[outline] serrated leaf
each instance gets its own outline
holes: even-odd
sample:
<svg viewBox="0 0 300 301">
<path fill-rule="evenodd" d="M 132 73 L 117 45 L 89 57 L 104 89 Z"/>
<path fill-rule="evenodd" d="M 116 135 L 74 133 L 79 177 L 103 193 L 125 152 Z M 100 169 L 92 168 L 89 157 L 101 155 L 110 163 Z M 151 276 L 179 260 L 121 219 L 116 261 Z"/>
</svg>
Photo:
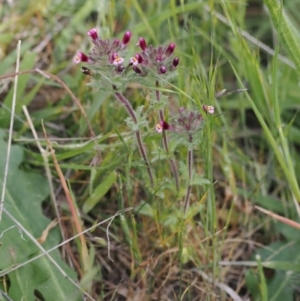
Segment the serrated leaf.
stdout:
<svg viewBox="0 0 300 301">
<path fill-rule="evenodd" d="M 182 173 L 183 178 L 187 180 L 188 178 L 188 172 L 187 167 L 183 162 L 179 162 L 179 168 L 181 175 Z"/>
<path fill-rule="evenodd" d="M 151 110 L 155 112 L 156 111 L 160 110 L 164 110 L 166 107 L 166 103 L 158 102 L 153 102 L 151 105 Z"/>
</svg>

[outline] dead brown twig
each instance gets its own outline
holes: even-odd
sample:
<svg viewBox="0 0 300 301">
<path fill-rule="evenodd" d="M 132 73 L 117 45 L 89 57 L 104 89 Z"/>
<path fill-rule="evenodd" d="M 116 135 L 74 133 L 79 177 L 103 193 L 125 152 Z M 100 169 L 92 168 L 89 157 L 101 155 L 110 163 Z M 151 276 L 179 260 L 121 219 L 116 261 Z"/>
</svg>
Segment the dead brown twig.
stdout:
<svg viewBox="0 0 300 301">
<path fill-rule="evenodd" d="M 270 211 L 258 206 L 255 206 L 255 208 L 271 217 L 292 227 L 297 229 L 300 230 L 300 224 L 294 221 L 284 217 L 276 214 Z"/>
<path fill-rule="evenodd" d="M 81 233 L 83 232 L 80 221 L 79 220 L 76 208 L 69 189 L 63 174 L 61 170 L 55 155 L 55 153 L 49 140 L 43 123 L 42 121 L 42 126 L 45 138 L 46 138 L 48 148 L 49 148 L 56 170 L 59 176 L 60 180 L 62 186 L 69 206 L 72 217 L 73 222 L 77 233 Z M 86 240 L 84 235 L 82 234 L 79 238 L 81 242 L 81 254 L 84 271 L 85 272 L 87 271 L 88 267 L 89 254 L 88 252 Z"/>
</svg>

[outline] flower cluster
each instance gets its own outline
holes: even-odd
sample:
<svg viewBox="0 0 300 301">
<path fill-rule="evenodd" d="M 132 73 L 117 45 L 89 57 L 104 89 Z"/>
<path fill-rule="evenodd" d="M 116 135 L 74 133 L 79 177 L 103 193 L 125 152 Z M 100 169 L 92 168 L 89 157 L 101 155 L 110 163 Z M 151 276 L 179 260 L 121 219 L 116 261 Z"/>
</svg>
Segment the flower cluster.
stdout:
<svg viewBox="0 0 300 301">
<path fill-rule="evenodd" d="M 78 52 L 74 58 L 74 62 L 77 63 L 83 62 L 88 64 L 93 69 L 100 72 L 113 70 L 115 74 L 122 74 L 125 69 L 124 62 L 124 51 L 131 38 L 131 31 L 126 31 L 121 42 L 119 39 L 107 40 L 103 39 L 98 35 L 97 31 L 94 27 L 87 32 L 88 36 L 92 39 L 94 46 L 89 54 L 87 55 L 82 52 Z M 151 45 L 148 47 L 144 38 L 140 38 L 137 44 L 141 48 L 142 52 L 134 54 L 136 55 L 130 58 L 129 64 L 134 72 L 144 77 L 151 74 L 163 76 L 169 74 L 176 69 L 179 64 L 179 58 L 174 56 L 175 44 L 171 43 L 166 46 L 159 46 L 155 48 Z"/>
<path fill-rule="evenodd" d="M 179 133 L 185 133 L 189 135 L 193 135 L 193 134 L 201 129 L 203 124 L 204 119 L 202 115 L 197 111 L 189 111 L 182 107 L 178 109 L 178 116 L 174 118 L 174 123 L 169 125 L 166 121 L 162 120 L 156 125 L 156 131 L 161 134 L 163 130 L 167 130 L 172 131 Z M 203 109 L 206 113 L 213 114 L 214 114 L 214 107 L 205 105 L 204 104 Z"/>
<path fill-rule="evenodd" d="M 122 41 L 118 39 L 108 40 L 104 40 L 98 36 L 97 29 L 93 28 L 86 33 L 91 37 L 94 46 L 89 55 L 79 52 L 75 55 L 74 62 L 77 63 L 84 62 L 88 64 L 93 66 L 94 68 L 98 68 L 102 69 L 108 67 L 113 67 L 117 73 L 122 73 L 125 67 L 123 66 L 124 60 L 123 55 L 126 47 L 130 40 L 131 36 L 131 32 L 127 31 L 124 35 Z"/>
<path fill-rule="evenodd" d="M 140 38 L 137 44 L 143 52 L 135 54 L 135 56 L 130 59 L 130 63 L 133 67 L 134 71 L 142 76 L 146 76 L 150 70 L 155 74 L 161 74 L 159 75 L 165 74 L 168 72 L 174 71 L 177 67 L 179 63 L 179 58 L 174 56 L 175 45 L 176 44 L 172 43 L 167 46 L 159 46 L 155 49 L 151 44 L 148 48 L 144 38 Z"/>
</svg>

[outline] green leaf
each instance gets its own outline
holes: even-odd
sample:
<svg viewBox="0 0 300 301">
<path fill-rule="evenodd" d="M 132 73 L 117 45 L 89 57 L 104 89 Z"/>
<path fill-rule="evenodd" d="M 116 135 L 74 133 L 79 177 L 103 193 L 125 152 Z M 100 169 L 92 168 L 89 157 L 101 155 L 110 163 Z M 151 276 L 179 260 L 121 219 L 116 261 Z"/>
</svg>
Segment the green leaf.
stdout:
<svg viewBox="0 0 300 301">
<path fill-rule="evenodd" d="M 286 271 L 291 271 L 295 272 L 300 273 L 300 263 L 288 261 L 268 261 L 261 264 L 265 267 L 279 270 Z"/>
<path fill-rule="evenodd" d="M 183 178 L 186 179 L 188 179 L 189 175 L 188 177 L 188 173 L 187 166 L 182 161 L 180 162 L 179 163 L 179 167 L 180 173 L 181 173 Z"/>
<path fill-rule="evenodd" d="M 260 277 L 259 286 L 261 296 L 261 300 L 264 301 L 268 301 L 268 291 L 267 287 L 266 280 L 265 276 L 263 272 L 263 268 L 261 262 L 261 258 L 258 254 L 256 257 L 256 260 L 258 265 L 259 279 Z"/>
<path fill-rule="evenodd" d="M 0 71 L 1 69 L 3 73 L 7 71 L 8 70 L 10 70 L 9 74 L 10 73 L 12 73 L 15 68 L 13 68 L 14 65 L 16 60 L 17 54 L 17 53 L 16 49 L 11 50 L 13 51 L 7 53 L 5 56 L 6 57 L 1 58 L 0 65 Z M 27 42 L 27 41 L 23 43 L 22 42 L 21 53 L 21 57 L 23 57 L 27 51 L 33 47 L 32 42 Z M 14 39 L 14 35 L 12 33 L 12 39 Z M 3 34 L 1 34 L 1 39 L 3 38 Z"/>
<path fill-rule="evenodd" d="M 283 204 L 280 200 L 275 198 L 271 196 L 258 194 L 253 196 L 252 201 L 256 204 L 265 208 L 273 212 L 279 213 L 283 213 L 285 212 Z"/>
<path fill-rule="evenodd" d="M 196 175 L 193 178 L 193 180 L 191 184 L 192 186 L 195 185 L 201 186 L 205 184 L 209 185 L 210 183 L 210 181 L 209 180 Z"/>
<path fill-rule="evenodd" d="M 22 105 L 25 104 L 25 105 L 29 103 L 28 98 L 23 96 L 28 94 L 25 91 L 26 88 L 28 88 L 29 81 L 32 76 L 31 74 L 23 74 L 25 75 L 20 75 L 18 79 L 17 96 L 17 101 L 15 110 L 16 114 L 20 113 L 22 109 Z M 20 65 L 20 70 L 29 70 L 33 68 L 34 66 L 37 55 L 36 53 L 31 52 L 27 51 L 24 55 Z M 4 103 L 7 107 L 11 108 L 13 93 L 13 86 L 5 98 Z M 41 79 L 40 83 L 44 81 Z M 25 98 L 27 100 L 24 102 Z M 40 85 L 39 83 L 38 86 Z"/>
<path fill-rule="evenodd" d="M 34 300 L 34 291 L 39 291 L 45 301 L 66 300 L 80 300 L 81 293 L 69 282 L 45 256 L 34 261 L 9 273 L 10 268 L 23 263 L 34 256 L 40 254 L 39 250 L 33 242 L 19 232 L 12 221 L 4 213 L 0 225 L 0 235 L 3 234 L 1 238 L 2 248 L 0 248 L 0 273 L 8 270 L 8 276 L 10 280 L 9 295 L 13 300 Z M 23 160 L 23 151 L 18 145 L 12 145 L 10 157 L 9 168 L 6 189 L 4 208 L 11 214 L 36 238 L 40 237 L 42 233 L 51 221 L 43 215 L 41 208 L 42 203 L 49 194 L 48 184 L 45 178 L 38 174 L 25 172 L 19 169 L 19 165 Z M 7 145 L 4 139 L 4 131 L 0 130 L 0 185 L 2 187 Z M 58 229 L 52 229 L 43 245 L 46 250 L 55 247 L 60 241 L 60 234 Z M 72 279 L 76 280 L 76 274 L 61 260 L 59 250 L 54 250 L 50 255 L 58 264 Z"/>
<path fill-rule="evenodd" d="M 277 231 L 283 235 L 283 237 L 285 237 L 287 241 L 297 241 L 299 238 L 299 230 L 295 228 L 293 228 L 289 225 L 279 222 L 275 222 L 275 224 L 274 226 L 276 230 Z M 299 271 L 300 273 L 300 270 Z"/>
<path fill-rule="evenodd" d="M 255 272 L 251 270 L 247 270 L 245 273 L 245 278 L 247 287 L 249 290 L 252 296 L 252 300 L 255 301 L 256 301 L 260 300 L 260 296 L 259 291 L 257 288 L 259 287 L 259 280 L 258 276 Z"/>
<path fill-rule="evenodd" d="M 299 257 L 300 242 L 281 242 L 275 242 L 269 245 L 268 248 L 262 248 L 258 250 L 258 253 L 262 259 L 262 266 L 276 270 L 275 271 L 274 276 L 270 279 L 267 280 L 268 296 L 268 300 L 277 301 L 283 300 L 288 301 L 293 301 L 293 295 L 292 282 L 295 275 L 299 275 L 300 271 L 300 255 Z M 270 258 L 273 261 L 269 261 Z"/>
<path fill-rule="evenodd" d="M 153 217 L 155 216 L 155 212 L 154 212 L 152 207 L 147 203 L 143 201 L 141 201 L 141 203 L 137 206 L 136 206 L 134 210 L 140 214 L 154 218 Z"/>
<path fill-rule="evenodd" d="M 114 183 L 115 182 L 117 177 L 117 173 L 114 171 L 112 172 L 111 172 L 107 178 L 98 186 L 96 188 L 90 196 L 85 202 L 83 205 L 83 212 L 88 213 L 101 199 L 108 191 Z"/>
</svg>

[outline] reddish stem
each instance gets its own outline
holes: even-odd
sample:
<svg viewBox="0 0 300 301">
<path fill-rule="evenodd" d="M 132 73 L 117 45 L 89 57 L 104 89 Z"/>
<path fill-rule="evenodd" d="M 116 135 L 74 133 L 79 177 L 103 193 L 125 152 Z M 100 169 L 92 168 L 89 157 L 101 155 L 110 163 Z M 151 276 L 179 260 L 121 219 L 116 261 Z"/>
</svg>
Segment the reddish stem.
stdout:
<svg viewBox="0 0 300 301">
<path fill-rule="evenodd" d="M 139 130 L 137 129 L 135 132 L 136 139 L 139 151 L 145 163 L 150 182 L 150 183 L 153 188 L 154 183 L 153 176 L 150 163 L 144 146 L 142 140 L 141 135 Z M 115 92 L 115 96 L 125 107 L 128 113 L 132 119 L 135 124 L 138 124 L 137 118 L 134 110 L 133 110 L 131 105 L 129 101 L 119 92 Z M 113 86 L 114 90 L 116 90 L 116 86 Z"/>
<path fill-rule="evenodd" d="M 174 177 L 177 191 L 179 191 L 179 179 L 178 172 L 175 160 L 172 158 L 170 158 L 168 159 L 171 167 L 172 173 Z M 163 146 L 168 156 L 169 156 L 169 149 L 167 136 L 165 131 L 163 131 L 162 134 Z M 162 109 L 159 109 L 158 115 L 160 120 L 164 120 L 164 113 Z M 156 95 L 156 99 L 159 103 L 160 99 L 160 94 L 159 90 L 157 90 L 155 91 Z M 156 87 L 159 87 L 159 83 L 160 82 L 156 81 Z"/>
<path fill-rule="evenodd" d="M 192 185 L 191 184 L 193 174 L 192 174 L 193 156 L 193 150 L 192 146 L 189 146 L 188 154 L 187 158 L 188 172 L 188 176 L 187 189 L 184 202 L 184 215 L 189 207 L 190 203 L 190 197 Z M 191 144 L 192 140 L 192 136 L 190 135 L 189 135 L 189 141 Z"/>
</svg>

